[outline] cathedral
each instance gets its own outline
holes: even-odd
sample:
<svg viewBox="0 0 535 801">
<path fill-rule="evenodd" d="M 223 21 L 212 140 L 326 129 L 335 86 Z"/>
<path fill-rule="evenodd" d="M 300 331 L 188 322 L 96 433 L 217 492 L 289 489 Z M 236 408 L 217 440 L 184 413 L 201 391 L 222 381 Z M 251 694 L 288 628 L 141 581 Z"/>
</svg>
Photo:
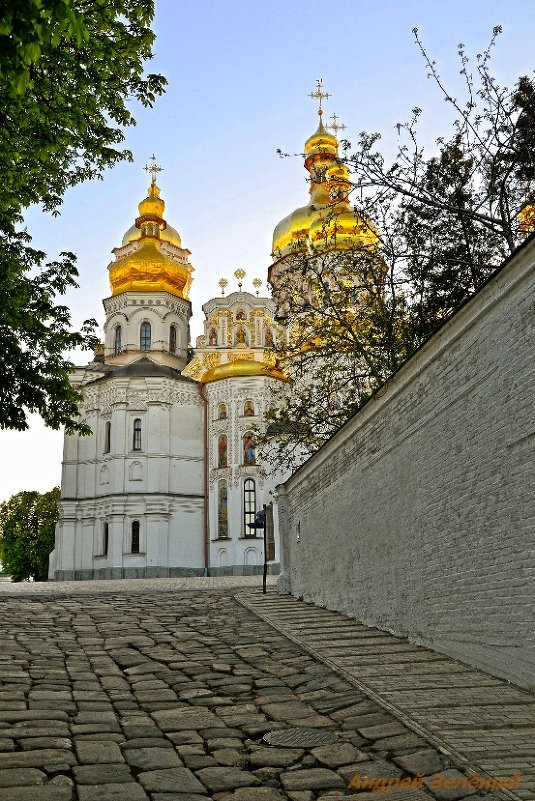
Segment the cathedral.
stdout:
<svg viewBox="0 0 535 801">
<path fill-rule="evenodd" d="M 204 332 L 192 347 L 188 328 L 192 310 L 188 295 L 193 275 L 189 249 L 183 246 L 179 233 L 165 219 L 165 206 L 156 180 L 159 168 L 151 164 L 152 178 L 147 197 L 138 204 L 139 214 L 123 238 L 108 269 L 111 295 L 103 301 L 105 313 L 104 342 L 88 366 L 77 368 L 70 379 L 83 398 L 79 411 L 92 430 L 91 436 L 65 435 L 59 519 L 54 550 L 50 557 L 50 580 L 73 580 L 212 575 L 244 575 L 263 571 L 264 558 L 264 531 L 254 525 L 264 507 L 273 523 L 274 553 L 270 553 L 270 572 L 278 572 L 278 538 L 275 488 L 288 476 L 262 459 L 256 448 L 256 433 L 265 429 L 265 412 L 288 389 L 288 382 L 272 347 L 288 337 L 272 298 L 259 296 L 260 281 L 255 281 L 256 295 L 239 289 L 225 296 L 226 280 L 219 282 L 223 293 L 203 304 Z M 274 288 L 284 279 L 284 260 L 289 254 L 304 251 L 336 220 L 336 249 L 345 248 L 368 236 L 347 199 L 351 185 L 338 153 L 338 140 L 322 124 L 322 89 L 318 81 L 319 127 L 305 144 L 305 167 L 309 173 L 310 203 L 287 216 L 275 229 L 269 281 Z M 234 274 L 240 283 L 245 274 L 240 269 Z"/>
</svg>

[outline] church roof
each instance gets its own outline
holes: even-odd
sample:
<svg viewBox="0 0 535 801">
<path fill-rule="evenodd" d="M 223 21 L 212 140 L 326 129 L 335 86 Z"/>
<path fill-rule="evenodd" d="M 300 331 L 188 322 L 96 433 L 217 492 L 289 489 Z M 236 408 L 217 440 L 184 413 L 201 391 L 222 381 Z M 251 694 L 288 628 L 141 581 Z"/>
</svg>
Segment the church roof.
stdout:
<svg viewBox="0 0 535 801">
<path fill-rule="evenodd" d="M 143 357 L 135 361 L 124 365 L 113 366 L 109 365 L 102 366 L 106 369 L 106 375 L 100 377 L 96 379 L 91 383 L 108 380 L 112 378 L 127 377 L 164 377 L 171 378 L 175 380 L 194 384 L 198 382 L 182 374 L 180 370 L 164 365 L 159 364 L 146 357 Z"/>
</svg>

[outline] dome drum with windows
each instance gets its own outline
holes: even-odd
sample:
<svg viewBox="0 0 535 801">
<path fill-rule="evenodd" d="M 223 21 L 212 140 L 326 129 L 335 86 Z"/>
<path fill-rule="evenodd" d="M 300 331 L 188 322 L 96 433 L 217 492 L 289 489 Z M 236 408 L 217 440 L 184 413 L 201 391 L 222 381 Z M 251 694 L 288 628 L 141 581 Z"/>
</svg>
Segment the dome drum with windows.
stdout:
<svg viewBox="0 0 535 801">
<path fill-rule="evenodd" d="M 112 296 L 129 291 L 145 292 L 164 291 L 187 300 L 192 278 L 193 268 L 188 261 L 190 251 L 182 247 L 180 235 L 172 226 L 168 225 L 164 218 L 165 204 L 160 195 L 160 190 L 156 183 L 154 171 L 160 169 L 153 166 L 147 170 L 153 171 L 153 178 L 146 198 L 139 203 L 139 214 L 134 224 L 124 235 L 121 246 L 113 250 L 116 260 L 109 265 L 109 274 Z"/>
</svg>

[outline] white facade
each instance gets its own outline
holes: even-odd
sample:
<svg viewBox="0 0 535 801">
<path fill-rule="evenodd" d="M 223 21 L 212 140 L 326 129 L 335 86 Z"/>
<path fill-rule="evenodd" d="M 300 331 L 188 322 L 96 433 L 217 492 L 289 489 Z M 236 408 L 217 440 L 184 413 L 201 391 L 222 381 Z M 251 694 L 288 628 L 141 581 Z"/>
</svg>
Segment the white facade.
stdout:
<svg viewBox="0 0 535 801">
<path fill-rule="evenodd" d="M 254 442 L 256 434 L 262 427 L 268 399 L 284 378 L 268 349 L 278 335 L 272 300 L 240 291 L 205 303 L 205 335 L 199 338 L 194 354 L 189 347 L 190 302 L 186 296 L 193 269 L 177 232 L 163 220 L 164 205 L 154 181 L 134 226 L 125 235 L 122 246 L 114 250 L 115 260 L 109 266 L 112 295 L 103 301 L 106 314 L 103 349 L 87 367 L 76 370 L 71 379 L 84 398 L 79 411 L 92 430 L 90 437 L 65 436 L 60 509 L 55 548 L 50 557 L 50 579 L 63 580 L 253 573 L 262 571 L 264 558 L 263 532 L 249 527 L 257 512 L 273 500 L 270 491 L 286 476 L 273 474 L 260 463 Z M 221 436 L 225 441 L 224 465 L 220 451 Z M 276 561 L 269 569 L 279 570 Z"/>
</svg>

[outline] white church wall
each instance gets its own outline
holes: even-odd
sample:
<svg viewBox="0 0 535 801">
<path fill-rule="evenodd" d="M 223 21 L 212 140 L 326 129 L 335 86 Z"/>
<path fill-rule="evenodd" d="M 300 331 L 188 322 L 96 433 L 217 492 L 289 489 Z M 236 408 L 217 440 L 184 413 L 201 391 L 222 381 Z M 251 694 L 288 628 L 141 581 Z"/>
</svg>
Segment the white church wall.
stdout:
<svg viewBox="0 0 535 801">
<path fill-rule="evenodd" d="M 264 558 L 263 531 L 245 530 L 244 509 L 244 482 L 249 478 L 255 481 L 255 512 L 259 511 L 273 500 L 271 492 L 284 477 L 281 473 L 273 473 L 258 461 L 254 466 L 244 466 L 244 436 L 250 431 L 254 433 L 261 429 L 271 390 L 281 382 L 262 376 L 228 378 L 208 384 L 205 389 L 208 400 L 209 428 L 209 460 L 210 482 L 209 505 L 210 555 L 210 573 L 243 574 L 256 573 L 261 570 Z M 227 481 L 227 500 L 228 538 L 222 540 L 218 527 L 219 481 Z M 227 467 L 219 468 L 218 463 L 218 440 L 223 433 L 227 436 Z M 219 408 L 223 402 L 227 408 L 227 419 L 219 419 Z M 254 415 L 245 415 L 245 406 L 247 402 L 254 404 Z M 278 541 L 276 545 L 277 559 L 270 566 L 270 572 L 278 572 Z"/>
<path fill-rule="evenodd" d="M 112 378 L 91 384 L 85 390 L 85 417 L 93 432 L 89 437 L 67 437 L 65 442 L 61 510 L 56 546 L 51 562 L 51 570 L 58 579 L 114 578 L 132 576 L 178 575 L 204 572 L 204 561 L 202 404 L 195 384 L 157 376 Z M 139 553 L 132 553 L 131 541 L 133 521 L 139 522 Z M 103 546 L 105 525 L 108 532 L 107 554 Z M 135 421 L 140 421 L 139 434 L 134 438 Z M 108 422 L 110 427 L 108 444 L 105 433 Z"/>
<path fill-rule="evenodd" d="M 535 242 L 533 237 L 447 324 L 443 326 L 331 440 L 278 490 L 283 553 L 280 589 L 327 608 L 339 610 L 369 625 L 393 632 L 529 687 L 535 686 L 535 654 L 533 577 L 535 573 L 535 505 L 532 488 L 535 447 Z"/>
</svg>

